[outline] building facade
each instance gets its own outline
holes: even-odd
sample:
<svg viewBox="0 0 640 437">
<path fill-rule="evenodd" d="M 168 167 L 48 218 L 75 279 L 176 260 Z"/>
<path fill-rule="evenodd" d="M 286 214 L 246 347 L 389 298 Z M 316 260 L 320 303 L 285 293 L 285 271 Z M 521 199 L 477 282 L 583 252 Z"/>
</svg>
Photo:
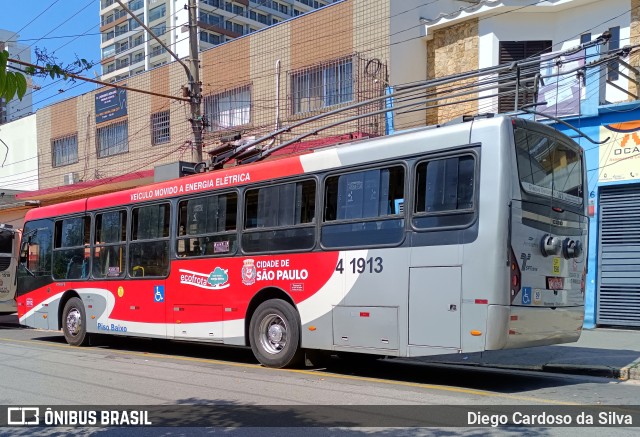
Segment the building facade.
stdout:
<svg viewBox="0 0 640 437">
<path fill-rule="evenodd" d="M 204 50 L 271 25 L 299 16 L 329 4 L 336 0 L 236 0 L 232 1 L 218 0 L 199 0 L 197 4 L 199 45 L 200 50 Z M 113 82 L 168 63 L 174 60 L 157 41 L 149 37 L 141 26 L 114 0 L 100 0 L 102 80 Z M 123 3 L 148 27 L 180 58 L 189 56 L 188 21 L 188 9 L 183 8 L 184 4 L 170 0 L 131 0 Z"/>
<path fill-rule="evenodd" d="M 596 38 L 606 32 L 610 32 L 612 36 L 608 48 L 615 49 L 631 43 L 638 33 L 636 13 L 631 0 L 552 0 L 534 3 L 516 0 L 480 0 L 454 3 L 465 5 L 456 10 L 422 17 L 423 31 L 427 41 L 428 75 L 430 79 L 503 65 L 537 55 L 560 52 Z M 468 81 L 478 83 L 478 92 L 472 95 L 475 99 L 469 101 L 469 96 L 456 99 L 447 99 L 445 92 L 440 103 L 462 101 L 466 102 L 432 109 L 429 114 L 429 124 L 444 122 L 459 115 L 463 107 L 467 113 L 503 112 L 514 111 L 514 86 L 484 90 L 482 85 L 493 77 L 486 76 Z M 632 90 L 634 85 L 628 81 L 625 67 L 619 66 L 621 74 L 610 74 L 609 81 L 603 89 L 605 101 L 612 103 L 626 101 L 632 98 L 625 90 Z M 531 94 L 519 93 L 520 103 L 531 103 Z M 530 72 L 540 72 L 540 66 L 531 68 Z"/>
<path fill-rule="evenodd" d="M 590 224 L 585 314 L 585 327 L 606 326 L 640 327 L 640 188 L 640 116 L 638 92 L 640 58 L 637 49 L 631 49 L 630 55 L 621 62 L 611 61 L 598 68 L 587 69 L 585 74 L 577 79 L 575 70 L 554 82 L 550 79 L 545 87 L 539 89 L 537 108 L 549 108 L 549 102 L 556 101 L 555 114 L 582 131 L 589 139 L 580 136 L 559 123 L 555 126 L 574 138 L 584 147 L 587 164 Z M 590 48 L 578 56 L 586 61 L 576 61 L 579 68 L 602 59 L 610 51 L 637 44 L 640 40 L 640 0 L 609 0 L 605 2 L 590 0 L 549 1 L 532 4 L 522 1 L 496 0 L 471 1 L 457 11 L 424 17 L 424 34 L 427 39 L 428 77 L 432 79 L 491 67 L 539 55 L 561 52 L 608 34 L 608 43 Z M 443 123 L 463 113 L 510 112 L 526 103 L 535 103 L 531 95 L 519 94 L 516 101 L 514 87 L 501 87 L 484 90 L 482 85 L 501 78 L 488 75 L 466 80 L 476 84 L 475 98 L 464 97 L 448 98 L 445 90 L 438 89 L 441 103 L 455 103 L 431 109 L 427 117 L 428 123 Z M 545 75 L 545 65 L 541 63 L 531 69 Z M 564 99 L 573 103 L 562 107 L 558 102 Z M 564 57 L 568 67 L 574 59 Z"/>
<path fill-rule="evenodd" d="M 384 97 L 394 77 L 405 82 L 425 80 L 424 47 L 406 64 L 398 68 L 404 72 L 398 75 L 390 69 L 391 51 L 406 50 L 405 44 L 425 45 L 419 34 L 406 42 L 390 43 L 394 28 L 413 28 L 418 21 L 414 14 L 404 12 L 407 8 L 389 0 L 348 0 L 331 5 L 226 42 L 201 53 L 202 111 L 205 123 L 203 152 L 205 157 L 219 146 L 222 139 L 232 136 L 247 141 L 318 115 L 330 114 L 325 118 L 274 137 L 268 144 L 277 145 L 294 138 L 305 130 L 335 122 L 335 127 L 318 132 L 311 138 L 318 144 L 385 134 Z M 118 83 L 131 88 L 151 91 L 159 95 L 142 94 L 131 90 L 103 88 L 38 110 L 37 134 L 40 192 L 32 195 L 45 203 L 151 182 L 154 167 L 164 164 L 194 159 L 189 104 L 181 97 L 188 80 L 182 65 L 172 62 Z M 403 127 L 424 125 L 424 112 L 397 115 Z M 331 115 L 330 111 L 378 98 L 344 113 Z M 348 117 L 349 123 L 337 124 Z M 295 152 L 299 146 L 288 149 Z M 397 16 L 392 24 L 391 15 Z"/>
<path fill-rule="evenodd" d="M 28 115 L 32 113 L 32 100 L 30 83 L 28 83 L 28 88 L 22 100 L 16 99 L 6 102 L 0 97 L 0 124 L 6 123 L 21 117 Z M 17 59 L 27 62 L 31 62 L 31 52 L 30 47 L 17 42 L 19 35 L 11 31 L 0 29 L 0 51 L 5 50 L 9 52 L 10 58 Z M 9 62 L 9 69 L 11 70 L 13 64 Z M 14 67 L 21 69 L 22 67 L 15 65 Z"/>
</svg>

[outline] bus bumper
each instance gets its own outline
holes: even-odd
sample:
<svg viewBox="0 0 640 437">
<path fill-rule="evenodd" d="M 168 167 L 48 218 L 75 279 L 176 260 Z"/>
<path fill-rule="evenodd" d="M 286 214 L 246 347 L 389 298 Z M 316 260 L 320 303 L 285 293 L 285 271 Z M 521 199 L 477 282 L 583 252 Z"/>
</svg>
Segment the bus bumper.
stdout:
<svg viewBox="0 0 640 437">
<path fill-rule="evenodd" d="M 488 309 L 488 321 L 487 325 L 486 350 L 494 350 L 520 348 L 575 342 L 580 338 L 584 317 L 584 307 L 558 307 L 554 308 L 490 305 Z"/>
</svg>

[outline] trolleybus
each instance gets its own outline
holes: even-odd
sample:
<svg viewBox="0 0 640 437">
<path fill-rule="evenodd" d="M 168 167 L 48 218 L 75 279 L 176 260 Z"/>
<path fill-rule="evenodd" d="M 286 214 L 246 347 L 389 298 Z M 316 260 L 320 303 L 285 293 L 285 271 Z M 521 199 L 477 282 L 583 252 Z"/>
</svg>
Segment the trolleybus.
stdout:
<svg viewBox="0 0 640 437">
<path fill-rule="evenodd" d="M 320 149 L 308 153 L 212 171 L 114 193 L 33 209 L 26 214 L 22 240 L 17 300 L 20 323 L 39 329 L 62 330 L 69 345 L 85 345 L 89 334 L 97 333 L 248 346 L 264 366 L 281 367 L 297 365 L 306 353 L 353 353 L 407 357 L 516 348 L 578 341 L 582 328 L 587 246 L 586 183 L 583 151 L 573 140 L 546 125 L 507 116 L 469 118 L 460 123 L 426 128 Z"/>
</svg>

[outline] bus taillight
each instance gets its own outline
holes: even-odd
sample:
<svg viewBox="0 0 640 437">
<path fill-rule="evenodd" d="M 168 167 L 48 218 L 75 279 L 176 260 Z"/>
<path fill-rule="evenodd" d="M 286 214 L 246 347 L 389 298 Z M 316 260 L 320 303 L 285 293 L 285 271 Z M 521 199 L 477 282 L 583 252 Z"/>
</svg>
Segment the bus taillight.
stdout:
<svg viewBox="0 0 640 437">
<path fill-rule="evenodd" d="M 510 257 L 510 298 L 512 303 L 520 290 L 521 284 L 521 273 L 514 253 L 511 248 Z"/>
</svg>

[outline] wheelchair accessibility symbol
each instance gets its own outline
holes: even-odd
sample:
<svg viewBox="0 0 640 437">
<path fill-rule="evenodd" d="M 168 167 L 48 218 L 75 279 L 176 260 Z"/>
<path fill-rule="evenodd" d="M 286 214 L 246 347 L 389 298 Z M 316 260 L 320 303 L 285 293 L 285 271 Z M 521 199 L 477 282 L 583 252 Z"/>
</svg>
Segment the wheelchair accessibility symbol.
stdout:
<svg viewBox="0 0 640 437">
<path fill-rule="evenodd" d="M 157 302 L 164 302 L 164 286 L 160 285 L 156 285 L 158 286 L 154 286 L 154 301 Z"/>
<path fill-rule="evenodd" d="M 522 304 L 525 305 L 530 305 L 532 301 L 532 291 L 531 287 L 523 287 L 522 290 Z"/>
</svg>

